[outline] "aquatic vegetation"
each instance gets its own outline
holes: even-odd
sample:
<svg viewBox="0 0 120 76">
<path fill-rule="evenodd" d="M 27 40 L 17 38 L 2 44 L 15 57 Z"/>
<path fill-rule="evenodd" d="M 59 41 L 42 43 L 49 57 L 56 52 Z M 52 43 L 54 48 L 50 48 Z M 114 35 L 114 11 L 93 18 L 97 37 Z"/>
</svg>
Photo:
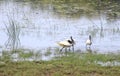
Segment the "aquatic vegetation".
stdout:
<svg viewBox="0 0 120 76">
<path fill-rule="evenodd" d="M 20 31 L 20 27 L 18 23 L 12 18 L 8 16 L 8 20 L 9 22 L 7 25 L 5 22 L 6 30 L 7 30 L 6 33 L 8 35 L 8 39 L 6 43 L 6 47 L 9 48 L 11 49 L 9 50 L 13 50 L 17 49 L 20 44 L 20 38 L 19 40 Z"/>
</svg>

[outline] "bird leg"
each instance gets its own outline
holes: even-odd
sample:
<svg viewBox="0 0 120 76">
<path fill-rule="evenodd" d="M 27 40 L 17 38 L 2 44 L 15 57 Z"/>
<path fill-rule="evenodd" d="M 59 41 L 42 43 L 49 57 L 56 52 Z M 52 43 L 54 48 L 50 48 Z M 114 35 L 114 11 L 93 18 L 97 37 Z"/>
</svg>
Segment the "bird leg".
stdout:
<svg viewBox="0 0 120 76">
<path fill-rule="evenodd" d="M 63 46 L 60 50 L 60 53 L 62 51 L 64 47 Z"/>
<path fill-rule="evenodd" d="M 70 48 L 69 46 L 69 50 L 70 52 Z"/>
<path fill-rule="evenodd" d="M 87 43 L 86 45 L 86 50 L 87 48 Z"/>
<path fill-rule="evenodd" d="M 89 45 L 89 50 L 91 47 L 91 45 Z"/>
<path fill-rule="evenodd" d="M 86 45 L 86 49 L 90 48 L 89 49 L 92 47 L 90 46 L 92 45 Z"/>
<path fill-rule="evenodd" d="M 72 45 L 73 53 L 74 51 L 74 45 Z"/>
</svg>

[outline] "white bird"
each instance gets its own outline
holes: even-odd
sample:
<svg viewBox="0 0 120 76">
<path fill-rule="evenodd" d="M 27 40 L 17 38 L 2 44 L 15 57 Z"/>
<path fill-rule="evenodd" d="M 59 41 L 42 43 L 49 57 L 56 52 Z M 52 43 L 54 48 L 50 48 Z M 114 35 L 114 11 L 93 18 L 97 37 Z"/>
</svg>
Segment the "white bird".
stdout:
<svg viewBox="0 0 120 76">
<path fill-rule="evenodd" d="M 91 46 L 92 44 L 91 38 L 91 35 L 89 35 L 89 39 L 86 40 L 86 49 L 88 45 L 90 49 Z"/>
<path fill-rule="evenodd" d="M 72 37 L 71 35 L 70 40 L 66 40 L 58 42 L 59 45 L 63 47 L 59 50 L 62 51 L 64 49 L 62 48 L 66 48 L 69 47 L 69 51 L 71 46 L 72 46 L 74 52 L 74 46 L 75 42 Z"/>
</svg>

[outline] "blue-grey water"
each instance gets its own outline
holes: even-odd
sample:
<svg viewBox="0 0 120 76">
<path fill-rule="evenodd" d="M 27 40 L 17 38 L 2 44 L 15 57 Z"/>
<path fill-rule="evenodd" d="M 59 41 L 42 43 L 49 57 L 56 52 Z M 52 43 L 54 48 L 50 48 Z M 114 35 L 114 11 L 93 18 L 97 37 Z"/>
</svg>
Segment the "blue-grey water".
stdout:
<svg viewBox="0 0 120 76">
<path fill-rule="evenodd" d="M 32 3 L 33 2 L 24 2 L 4 1 L 0 1 L 0 51 L 1 51 L 7 48 L 6 47 L 5 45 L 8 40 L 9 36 L 7 34 L 7 30 L 5 26 L 6 24 L 9 28 L 9 18 L 14 20 L 18 25 L 20 29 L 20 32 L 19 37 L 20 43 L 19 48 L 24 48 L 37 50 L 51 48 L 62 48 L 56 43 L 58 42 L 65 39 L 69 39 L 70 35 L 71 37 L 72 35 L 76 42 L 75 49 L 76 50 L 86 51 L 85 44 L 86 39 L 88 39 L 88 35 L 92 34 L 92 41 L 93 43 L 91 47 L 92 50 L 95 51 L 102 53 L 111 52 L 119 52 L 120 50 L 120 20 L 119 18 L 114 20 L 108 20 L 108 16 L 107 18 L 106 14 L 94 15 L 91 17 L 86 16 L 88 15 L 83 15 L 74 17 L 70 16 L 63 15 L 55 12 L 52 5 L 48 4 L 45 5 L 43 4 L 42 3 L 37 5 Z"/>
</svg>

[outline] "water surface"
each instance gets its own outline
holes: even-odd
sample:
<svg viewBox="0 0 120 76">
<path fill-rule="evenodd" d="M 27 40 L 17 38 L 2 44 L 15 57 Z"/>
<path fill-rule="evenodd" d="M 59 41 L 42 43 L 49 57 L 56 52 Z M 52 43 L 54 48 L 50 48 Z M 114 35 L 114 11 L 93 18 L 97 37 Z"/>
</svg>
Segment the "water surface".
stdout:
<svg viewBox="0 0 120 76">
<path fill-rule="evenodd" d="M 40 1 L 36 2 L 36 1 L 17 1 L 12 0 L 14 1 L 0 1 L 0 27 L 0 44 L 1 50 L 6 49 L 6 43 L 9 39 L 9 35 L 7 34 L 7 30 L 5 26 L 10 26 L 10 20 L 8 19 L 12 19 L 17 25 L 20 29 L 19 40 L 20 42 L 18 47 L 21 48 L 25 48 L 37 50 L 51 48 L 62 48 L 56 43 L 58 42 L 65 39 L 69 39 L 70 35 L 71 37 L 72 35 L 76 42 L 75 49 L 76 50 L 82 51 L 86 51 L 85 44 L 86 39 L 88 39 L 88 35 L 92 35 L 92 39 L 93 43 L 91 47 L 91 50 L 96 51 L 101 53 L 112 52 L 116 52 L 120 51 L 120 25 L 120 15 L 119 11 L 114 11 L 113 8 L 99 10 L 93 9 L 92 5 L 91 7 L 87 6 L 88 3 L 80 4 L 81 3 L 78 4 L 72 3 L 74 5 L 70 5 L 71 3 L 60 3 L 49 1 L 48 2 Z M 116 10 L 118 8 L 117 1 L 116 3 Z M 114 7 L 114 2 L 113 5 Z M 111 13 L 108 12 L 110 11 Z"/>
</svg>

